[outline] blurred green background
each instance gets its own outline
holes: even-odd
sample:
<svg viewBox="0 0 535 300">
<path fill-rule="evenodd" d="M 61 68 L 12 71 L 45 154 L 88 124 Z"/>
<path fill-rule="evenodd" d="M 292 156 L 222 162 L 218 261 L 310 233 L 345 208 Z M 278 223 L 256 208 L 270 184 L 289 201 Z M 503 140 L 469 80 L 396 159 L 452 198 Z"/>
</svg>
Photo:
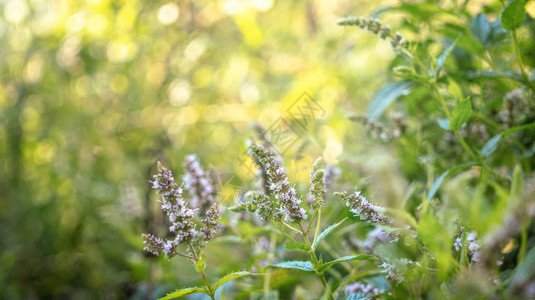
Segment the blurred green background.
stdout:
<svg viewBox="0 0 535 300">
<path fill-rule="evenodd" d="M 337 26 L 337 18 L 348 15 L 369 15 L 378 8 L 395 4 L 399 1 L 277 1 L 273 0 L 177 1 L 93 0 L 1 0 L 0 9 L 0 298 L 11 299 L 63 298 L 88 299 L 144 298 L 196 283 L 192 265 L 179 259 L 169 262 L 162 258 L 154 259 L 143 254 L 140 234 L 152 230 L 162 222 L 149 183 L 156 161 L 161 160 L 179 176 L 183 157 L 189 153 L 197 153 L 204 165 L 214 169 L 218 176 L 224 206 L 232 205 L 238 188 L 251 186 L 254 177 L 240 160 L 244 155 L 246 140 L 256 134 L 252 126 L 255 122 L 266 128 L 284 121 L 292 144 L 285 153 L 291 177 L 299 181 L 307 181 L 310 163 L 319 155 L 335 165 L 350 146 L 352 154 L 370 146 L 363 129 L 347 120 L 347 113 L 364 111 L 375 90 L 386 81 L 388 63 L 396 56 L 387 43 L 370 34 Z M 304 127 L 291 118 L 292 108 L 304 93 L 314 100 L 315 112 Z M 228 253 L 215 251 L 213 265 L 232 264 L 240 268 L 239 257 L 228 263 Z M 391 13 L 384 21 L 397 24 L 399 17 Z M 287 147 L 282 139 L 276 146 Z"/>
</svg>

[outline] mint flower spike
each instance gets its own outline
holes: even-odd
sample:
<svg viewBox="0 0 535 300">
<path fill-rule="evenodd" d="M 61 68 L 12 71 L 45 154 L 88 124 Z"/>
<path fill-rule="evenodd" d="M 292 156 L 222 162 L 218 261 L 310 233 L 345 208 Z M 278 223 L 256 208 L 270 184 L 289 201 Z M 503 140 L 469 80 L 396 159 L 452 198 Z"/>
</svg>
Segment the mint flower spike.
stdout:
<svg viewBox="0 0 535 300">
<path fill-rule="evenodd" d="M 185 172 L 183 177 L 184 189 L 186 189 L 192 198 L 191 203 L 192 208 L 200 208 L 204 212 L 208 211 L 211 206 L 216 202 L 213 196 L 215 192 L 215 188 L 209 175 L 201 166 L 196 155 L 192 154 L 186 156 L 183 165 Z"/>
<path fill-rule="evenodd" d="M 175 239 L 171 240 L 164 240 L 151 234 L 143 234 L 142 237 L 144 241 L 144 250 L 148 251 L 156 255 L 163 253 L 169 259 L 176 255 L 184 256 L 190 258 L 194 257 L 178 252 L 177 247 L 181 244 L 189 244 L 189 251 L 199 252 L 205 246 L 206 242 L 213 238 L 219 227 L 220 214 L 216 202 L 212 201 L 210 208 L 206 211 L 205 215 L 201 222 L 204 226 L 198 231 L 194 222 L 194 218 L 199 216 L 199 210 L 189 208 L 188 203 L 183 197 L 183 189 L 176 183 L 171 171 L 158 162 L 158 174 L 154 175 L 154 181 L 152 181 L 152 186 L 162 197 L 160 201 L 162 210 L 166 213 L 170 223 L 169 231 L 175 234 Z"/>
<path fill-rule="evenodd" d="M 315 210 L 319 209 L 324 206 L 324 202 L 326 191 L 326 171 L 323 167 L 324 163 L 322 157 L 320 157 L 314 162 L 311 174 L 311 178 L 310 180 L 311 184 L 309 192 L 310 196 L 309 197 L 309 204 L 311 208 Z"/>
<path fill-rule="evenodd" d="M 346 192 L 335 192 L 334 195 L 340 198 L 345 201 L 351 212 L 358 216 L 362 219 L 367 221 L 372 224 L 379 224 L 384 225 L 391 224 L 392 220 L 382 214 L 383 208 L 375 205 L 371 203 L 363 196 L 362 196 L 360 191 L 356 191 L 350 194 Z"/>
<path fill-rule="evenodd" d="M 337 24 L 343 26 L 356 26 L 360 28 L 368 31 L 374 34 L 379 36 L 382 40 L 390 39 L 390 45 L 392 49 L 398 53 L 403 53 L 411 56 L 411 54 L 406 50 L 409 45 L 409 43 L 399 32 L 393 33 L 391 27 L 387 25 L 383 25 L 381 21 L 374 18 L 370 18 L 350 16 L 351 17 L 345 17 L 338 20 Z"/>
<path fill-rule="evenodd" d="M 307 218 L 306 211 L 300 207 L 301 200 L 296 197 L 296 192 L 294 187 L 290 185 L 286 172 L 279 157 L 270 149 L 266 147 L 257 145 L 253 143 L 249 148 L 250 154 L 254 156 L 265 167 L 269 183 L 269 189 L 275 197 L 277 201 L 277 207 L 284 217 L 284 221 L 294 223 L 298 223 Z"/>
</svg>

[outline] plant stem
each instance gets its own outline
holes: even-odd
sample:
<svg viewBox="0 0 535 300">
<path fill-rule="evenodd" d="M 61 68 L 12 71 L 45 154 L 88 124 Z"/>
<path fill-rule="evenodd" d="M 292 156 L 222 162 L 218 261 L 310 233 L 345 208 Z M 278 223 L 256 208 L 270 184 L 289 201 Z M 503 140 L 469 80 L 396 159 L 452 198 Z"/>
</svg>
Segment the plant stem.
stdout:
<svg viewBox="0 0 535 300">
<path fill-rule="evenodd" d="M 311 244 L 309 240 L 306 232 L 301 224 L 299 222 L 299 226 L 302 234 L 306 242 L 306 243 L 309 247 L 310 248 L 309 253 L 311 259 L 312 265 L 314 268 L 316 273 L 320 278 L 325 288 L 328 292 L 329 296 L 329 300 L 330 299 L 334 300 L 334 296 L 328 283 L 326 280 L 323 270 L 322 272 L 318 272 L 319 262 L 315 253 L 315 249 L 313 245 L 314 244 Z M 318 220 L 319 222 L 319 217 Z"/>
<path fill-rule="evenodd" d="M 516 29 L 513 29 L 512 32 L 513 42 L 513 46 L 517 59 L 518 64 L 522 74 L 522 76 L 525 82 L 525 85 L 529 88 L 534 92 L 535 92 L 535 86 L 530 82 L 529 77 L 526 72 L 522 57 L 520 51 L 518 43 L 518 41 L 516 33 Z"/>
<path fill-rule="evenodd" d="M 210 296 L 212 300 L 215 300 L 215 294 L 213 290 L 212 292 L 212 288 L 205 274 L 204 270 L 203 270 L 198 273 L 200 273 L 202 277 L 209 296 Z M 196 252 L 194 250 L 191 244 L 192 243 L 188 243 L 189 248 L 191 252 L 193 255 L 194 262 L 196 265 L 197 260 L 200 259 L 200 258 Z"/>
</svg>

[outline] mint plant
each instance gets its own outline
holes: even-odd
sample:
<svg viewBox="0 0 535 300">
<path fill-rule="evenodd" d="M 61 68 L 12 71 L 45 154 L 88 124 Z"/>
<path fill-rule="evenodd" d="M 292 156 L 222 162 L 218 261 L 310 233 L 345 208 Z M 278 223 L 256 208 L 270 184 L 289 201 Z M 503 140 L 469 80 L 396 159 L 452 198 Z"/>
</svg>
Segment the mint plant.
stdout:
<svg viewBox="0 0 535 300">
<path fill-rule="evenodd" d="M 267 176 L 269 189 L 273 196 L 271 197 L 259 191 L 249 191 L 246 196 L 248 201 L 238 204 L 230 209 L 236 212 L 248 212 L 257 214 L 262 219 L 268 221 L 288 239 L 286 249 L 304 252 L 309 255 L 310 261 L 285 261 L 273 265 L 273 267 L 293 269 L 315 273 L 321 281 L 324 287 L 324 294 L 334 300 L 333 290 L 325 278 L 325 271 L 336 264 L 356 260 L 375 260 L 374 256 L 365 254 L 346 256 L 327 262 L 317 255 L 316 250 L 319 244 L 329 233 L 342 224 L 343 220 L 330 226 L 320 233 L 322 210 L 325 204 L 326 184 L 326 172 L 321 157 L 314 163 L 311 174 L 308 205 L 313 216 L 307 221 L 308 216 L 306 208 L 301 207 L 302 200 L 297 197 L 295 188 L 291 186 L 281 159 L 272 149 L 261 145 L 251 144 L 249 148 L 250 153 L 263 167 Z"/>
<path fill-rule="evenodd" d="M 175 235 L 174 239 L 167 240 L 157 237 L 152 234 L 143 234 L 144 250 L 148 251 L 155 255 L 164 254 L 166 258 L 170 259 L 177 255 L 191 260 L 196 270 L 201 276 L 205 286 L 181 289 L 171 293 L 161 299 L 172 299 L 195 293 L 203 293 L 215 299 L 216 290 L 223 284 L 235 278 L 253 275 L 249 272 L 237 272 L 226 275 L 215 283 L 211 285 L 205 273 L 206 265 L 205 247 L 208 242 L 213 239 L 219 228 L 220 212 L 214 194 L 215 190 L 210 177 L 202 168 L 194 155 L 188 155 L 184 163 L 185 173 L 182 186 L 178 186 L 171 171 L 158 162 L 158 174 L 154 175 L 153 187 L 162 197 L 160 201 L 162 209 L 167 216 L 170 223 L 169 232 Z M 183 192 L 185 188 L 191 200 L 184 199 Z M 201 229 L 196 228 L 201 223 Z"/>
</svg>

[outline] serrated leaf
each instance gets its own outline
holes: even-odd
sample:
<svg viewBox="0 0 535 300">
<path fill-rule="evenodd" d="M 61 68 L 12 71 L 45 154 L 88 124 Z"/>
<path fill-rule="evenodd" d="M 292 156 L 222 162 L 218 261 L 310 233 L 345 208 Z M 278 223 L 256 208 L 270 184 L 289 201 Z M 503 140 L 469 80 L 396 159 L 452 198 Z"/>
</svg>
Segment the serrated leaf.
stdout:
<svg viewBox="0 0 535 300">
<path fill-rule="evenodd" d="M 451 45 L 447 47 L 441 55 L 437 58 L 436 65 L 436 70 L 434 73 L 432 69 L 430 75 L 432 77 L 438 76 L 440 71 L 448 56 L 456 45 L 457 41 L 457 39 L 455 42 L 451 43 Z"/>
<path fill-rule="evenodd" d="M 250 276 L 260 276 L 264 274 L 253 273 L 245 271 L 240 271 L 242 272 L 236 272 L 228 274 L 223 277 L 217 281 L 214 285 L 213 289 L 214 291 L 216 290 L 222 285 L 231 280 L 243 277 Z"/>
<path fill-rule="evenodd" d="M 515 0 L 510 2 L 504 10 L 501 16 L 502 24 L 503 28 L 507 30 L 513 30 L 519 27 L 523 24 L 526 19 L 525 0 Z"/>
<path fill-rule="evenodd" d="M 168 294 L 164 297 L 158 299 L 161 300 L 166 300 L 175 299 L 179 297 L 188 295 L 196 293 L 203 293 L 207 294 L 207 290 L 204 288 L 192 287 L 194 288 L 189 288 L 178 290 L 169 294 Z"/>
<path fill-rule="evenodd" d="M 319 272 L 322 272 L 326 270 L 332 266 L 338 263 L 356 260 L 366 260 L 370 261 L 377 260 L 377 257 L 367 254 L 363 254 L 361 255 L 345 256 L 332 261 L 327 262 L 319 266 L 318 269 Z"/>
<path fill-rule="evenodd" d="M 376 120 L 384 111 L 390 104 L 403 95 L 407 95 L 412 89 L 412 84 L 407 81 L 403 81 L 399 82 L 391 82 L 386 84 L 381 88 L 377 91 L 368 108 L 367 115 L 371 120 Z"/>
<path fill-rule="evenodd" d="M 269 266 L 271 267 L 275 267 L 293 269 L 297 269 L 305 271 L 309 271 L 311 272 L 315 271 L 310 261 L 284 261 L 286 262 L 282 262 Z"/>
<path fill-rule="evenodd" d="M 310 249 L 310 248 L 307 244 L 303 243 L 286 242 L 286 249 L 300 251 L 304 252 L 308 252 Z"/>
<path fill-rule="evenodd" d="M 450 130 L 459 130 L 463 124 L 469 120 L 471 116 L 472 111 L 470 97 L 468 97 L 463 100 L 459 100 L 455 106 L 452 113 L 452 118 L 449 126 Z"/>
<path fill-rule="evenodd" d="M 320 241 L 324 238 L 333 230 L 343 223 L 347 218 L 345 218 L 339 222 L 335 224 L 330 226 L 321 232 L 316 239 L 313 245 L 313 248 L 316 248 Z"/>
<path fill-rule="evenodd" d="M 501 133 L 497 135 L 488 140 L 482 148 L 481 151 L 482 157 L 486 157 L 493 153 L 497 148 L 498 144 L 498 143 L 502 137 L 502 133 Z"/>
</svg>

